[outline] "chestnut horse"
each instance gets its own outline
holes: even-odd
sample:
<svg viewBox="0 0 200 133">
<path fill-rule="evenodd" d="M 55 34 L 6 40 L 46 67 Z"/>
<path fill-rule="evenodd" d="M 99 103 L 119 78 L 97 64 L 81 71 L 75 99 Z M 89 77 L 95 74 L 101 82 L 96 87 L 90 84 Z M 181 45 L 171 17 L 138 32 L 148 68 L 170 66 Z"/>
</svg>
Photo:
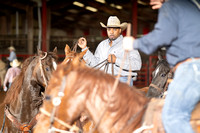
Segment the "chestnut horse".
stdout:
<svg viewBox="0 0 200 133">
<path fill-rule="evenodd" d="M 46 91 L 46 97 L 43 105 L 41 109 L 41 116 L 34 130 L 35 133 L 42 132 L 60 132 L 67 133 L 67 130 L 74 131 L 82 131 L 76 127 L 70 126 L 73 123 L 80 118 L 82 113 L 87 114 L 88 117 L 94 121 L 95 126 L 96 127 L 92 130 L 97 129 L 99 133 L 114 133 L 118 132 L 122 133 L 133 132 L 137 133 L 144 130 L 144 126 L 148 131 L 155 133 L 163 133 L 164 129 L 162 125 L 161 116 L 162 105 L 164 104 L 163 100 L 160 102 L 155 104 L 155 100 L 149 103 L 149 99 L 146 97 L 138 89 L 129 87 L 127 84 L 119 82 L 117 87 L 113 94 L 113 86 L 116 79 L 112 76 L 105 73 L 101 71 L 86 67 L 76 60 L 64 65 L 59 65 L 57 70 L 53 74 L 48 87 Z M 194 121 L 200 118 L 199 114 L 200 106 L 194 111 L 198 116 L 192 117 L 191 121 L 197 130 L 200 126 Z M 151 122 L 146 123 L 146 119 L 150 119 Z M 150 105 L 153 105 L 154 103 L 155 109 Z M 149 113 L 149 110 L 154 111 Z"/>
<path fill-rule="evenodd" d="M 38 55 L 27 58 L 24 62 L 22 66 L 22 70 L 20 74 L 16 77 L 8 91 L 4 100 L 3 106 L 4 104 L 5 108 L 4 117 L 4 122 L 2 128 L 1 127 L 1 132 L 8 133 L 31 132 L 32 128 L 33 128 L 37 121 L 38 117 L 39 108 L 43 102 L 43 97 L 42 93 L 44 93 L 46 86 L 47 88 L 48 81 L 49 81 L 53 71 L 56 69 L 57 52 L 57 48 L 56 48 L 51 52 L 45 52 L 38 50 Z"/>
<path fill-rule="evenodd" d="M 99 70 L 94 69 L 82 66 L 81 64 L 76 61 L 76 63 L 72 62 L 66 65 L 60 65 L 57 70 L 53 74 L 46 92 L 47 97 L 41 110 L 42 113 L 34 132 L 47 132 L 49 127 L 55 127 L 51 129 L 66 130 L 66 124 L 72 124 L 75 120 L 79 119 L 82 113 L 87 114 L 89 118 L 93 120 L 96 126 L 99 133 L 114 132 L 112 133 L 118 132 L 125 133 L 130 132 L 134 130 L 140 126 L 142 118 L 148 103 L 149 99 L 145 97 L 145 95 L 139 92 L 137 89 L 129 87 L 127 84 L 119 82 L 115 91 L 112 96 L 110 95 L 113 90 L 113 86 L 115 81 L 114 77 Z M 63 124 L 60 124 L 60 120 Z"/>
</svg>

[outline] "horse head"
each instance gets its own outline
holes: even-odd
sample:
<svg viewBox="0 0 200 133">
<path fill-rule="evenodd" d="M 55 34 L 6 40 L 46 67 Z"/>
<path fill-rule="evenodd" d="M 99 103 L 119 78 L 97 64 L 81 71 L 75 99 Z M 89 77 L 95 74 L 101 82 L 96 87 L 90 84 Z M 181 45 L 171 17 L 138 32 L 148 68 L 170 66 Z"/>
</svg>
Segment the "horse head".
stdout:
<svg viewBox="0 0 200 133">
<path fill-rule="evenodd" d="M 75 82 L 74 78 L 77 78 L 77 76 L 71 76 L 75 74 L 74 73 L 73 71 L 79 68 L 83 68 L 87 66 L 84 65 L 86 64 L 81 61 L 80 60 L 80 55 L 75 53 L 74 51 L 71 51 L 68 45 L 66 45 L 65 50 L 66 57 L 65 60 L 60 64 L 58 66 L 56 71 L 54 71 L 50 81 L 50 86 L 47 87 L 45 94 L 46 95 L 45 98 L 44 103 L 46 102 L 49 103 L 50 99 L 52 101 L 59 101 L 59 100 L 62 96 L 64 93 L 64 91 L 68 91 L 64 88 L 67 87 L 64 85 L 66 85 L 70 88 L 74 87 L 72 86 L 71 85 L 73 80 Z M 48 110 L 52 110 L 56 105 L 54 105 L 54 103 L 50 104 L 45 104 L 43 106 L 42 108 L 48 111 L 49 111 L 50 114 L 52 112 Z M 50 127 L 49 126 L 50 123 L 45 123 L 44 125 L 40 127 L 40 123 L 36 126 L 40 128 L 44 128 L 44 130 L 42 129 L 38 129 L 43 132 L 43 131 L 46 132 L 46 127 Z M 71 80 L 70 81 L 66 83 L 65 80 L 69 76 Z M 64 126 L 63 128 L 61 125 L 60 129 L 62 129 L 67 128 Z M 38 132 L 37 127 L 35 131 L 33 132 Z M 44 117 L 39 118 L 42 120 L 43 118 Z M 78 101 L 82 102 L 83 101 L 79 100 Z M 54 88 L 53 90 L 50 88 Z M 81 103 L 78 105 L 83 104 Z M 57 122 L 56 120 L 55 125 Z M 67 60 L 69 61 L 65 62 Z M 69 126 L 71 124 L 70 122 Z M 69 60 L 67 59 L 71 59 Z M 60 80 L 61 79 L 63 80 Z"/>
<path fill-rule="evenodd" d="M 46 52 L 39 50 L 38 51 L 38 62 L 36 66 L 34 68 L 33 75 L 34 75 L 36 79 L 34 80 L 45 88 L 47 86 L 48 82 L 49 81 L 53 71 L 55 71 L 57 67 L 57 62 L 56 64 L 57 56 L 57 48 L 56 48 L 52 51 L 54 52 Z"/>
<path fill-rule="evenodd" d="M 162 54 L 158 54 L 158 58 L 157 65 L 155 69 L 152 74 L 152 81 L 149 87 L 149 89 L 147 93 L 147 97 L 160 97 L 163 93 L 165 90 L 165 86 L 168 78 L 168 74 L 171 74 L 169 73 L 170 71 L 170 67 L 168 63 L 161 55 Z"/>
<path fill-rule="evenodd" d="M 87 51 L 88 50 L 83 51 L 80 53 L 76 53 L 76 50 L 71 50 L 69 46 L 67 45 L 69 44 L 66 44 L 65 49 L 65 58 L 62 63 L 63 64 L 65 64 L 76 57 L 77 58 L 80 60 L 82 60 L 82 59 L 84 55 Z"/>
<path fill-rule="evenodd" d="M 8 91 L 4 100 L 4 103 L 6 107 L 5 112 L 6 115 L 8 119 L 6 119 L 4 131 L 7 132 L 11 133 L 15 133 L 19 131 L 26 132 L 30 132 L 37 121 L 39 109 L 43 102 L 43 94 L 51 77 L 52 72 L 55 71 L 56 67 L 57 53 L 57 48 L 56 48 L 51 52 L 46 52 L 39 50 L 38 51 L 37 55 L 28 58 L 23 62 L 22 67 L 21 73 L 16 77 Z"/>
</svg>

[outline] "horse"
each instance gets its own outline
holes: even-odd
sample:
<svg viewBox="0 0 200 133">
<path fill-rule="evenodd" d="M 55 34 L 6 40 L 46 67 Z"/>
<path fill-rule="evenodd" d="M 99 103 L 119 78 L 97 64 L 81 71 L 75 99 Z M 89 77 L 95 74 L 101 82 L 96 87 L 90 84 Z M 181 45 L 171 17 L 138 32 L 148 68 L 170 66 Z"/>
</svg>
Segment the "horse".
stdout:
<svg viewBox="0 0 200 133">
<path fill-rule="evenodd" d="M 113 90 L 113 86 L 116 79 L 114 77 L 99 70 L 92 68 L 85 67 L 79 64 L 77 65 L 72 64 L 58 66 L 58 68 L 53 74 L 48 87 L 45 93 L 47 97 L 42 107 L 41 112 L 41 116 L 33 132 L 47 132 L 49 127 L 51 127 L 51 123 L 56 129 L 63 130 L 67 130 L 66 123 L 71 124 L 76 120 L 80 118 L 81 114 L 83 113 L 87 114 L 89 118 L 93 120 L 96 126 L 99 133 L 114 132 L 121 131 L 121 133 L 126 132 L 126 133 L 132 131 L 140 126 L 141 119 L 149 100 L 145 95 L 136 89 L 129 86 L 128 84 L 119 82 L 116 90 L 112 96 L 109 96 Z M 59 106 L 55 106 L 52 102 L 60 101 Z M 65 124 L 61 124 L 57 121 L 61 121 Z"/>
<path fill-rule="evenodd" d="M 161 97 L 166 90 L 167 88 L 166 89 L 167 85 L 166 87 L 167 83 L 166 85 L 168 79 L 171 78 L 172 73 L 170 71 L 170 67 L 167 61 L 168 60 L 162 59 L 164 58 L 160 55 L 162 54 L 158 54 L 158 59 L 157 64 L 155 69 L 152 73 L 152 80 L 150 85 L 149 86 L 148 91 L 146 95 L 148 97 Z"/>
<path fill-rule="evenodd" d="M 140 131 L 144 121 L 142 120 L 146 114 L 156 117 L 161 116 L 161 109 L 159 109 L 159 114 L 152 114 L 148 112 L 151 103 L 149 98 L 148 98 L 142 93 L 139 90 L 124 83 L 119 82 L 115 91 L 113 91 L 113 86 L 116 80 L 114 77 L 103 72 L 102 71 L 87 67 L 81 64 L 77 61 L 73 61 L 65 65 L 59 65 L 57 69 L 53 74 L 45 93 L 46 95 L 43 105 L 40 109 L 41 115 L 39 121 L 34 129 L 34 133 L 43 132 L 69 132 L 65 130 L 75 131 L 82 131 L 76 127 L 70 125 L 75 121 L 80 118 L 82 113 L 86 113 L 88 117 L 94 121 L 95 125 L 94 129 L 97 129 L 99 133 L 114 133 L 118 132 L 123 133 L 131 132 L 135 131 L 135 133 L 140 129 Z M 155 125 L 147 130 L 158 132 L 161 130 L 155 129 L 162 127 L 163 130 L 161 118 L 159 118 L 160 122 L 157 122 L 157 118 L 156 119 L 152 118 L 154 123 L 155 121 L 159 126 Z M 200 106 L 195 112 L 199 115 Z M 190 121 L 197 119 L 198 120 L 200 116 L 194 118 Z M 161 105 L 159 102 L 159 108 L 163 106 L 163 101 Z M 165 99 L 157 99 L 162 101 Z M 200 127 L 198 124 L 197 129 Z M 156 106 L 157 104 L 153 101 Z"/>
<path fill-rule="evenodd" d="M 0 87 L 3 86 L 4 80 L 6 73 L 6 68 L 7 70 L 6 63 L 4 63 L 0 58 Z"/>
<path fill-rule="evenodd" d="M 55 71 L 56 67 L 57 55 L 57 48 L 56 48 L 51 52 L 46 52 L 39 50 L 38 51 L 37 55 L 28 58 L 23 62 L 21 72 L 14 80 L 5 97 L 3 104 L 5 106 L 4 117 L 4 122 L 1 129 L 1 132 L 8 133 L 20 133 L 18 132 L 28 133 L 32 131 L 32 129 L 35 125 L 39 116 L 39 109 L 43 102 L 43 93 L 44 93 L 50 79 L 53 71 Z"/>
</svg>

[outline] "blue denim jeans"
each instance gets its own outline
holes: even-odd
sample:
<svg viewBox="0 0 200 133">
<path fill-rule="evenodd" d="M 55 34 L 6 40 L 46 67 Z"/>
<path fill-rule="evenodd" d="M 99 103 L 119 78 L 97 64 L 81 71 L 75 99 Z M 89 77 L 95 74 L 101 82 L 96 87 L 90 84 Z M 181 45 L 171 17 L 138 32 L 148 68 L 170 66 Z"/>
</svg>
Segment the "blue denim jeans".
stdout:
<svg viewBox="0 0 200 133">
<path fill-rule="evenodd" d="M 193 59 L 192 61 L 186 62 L 183 63 L 179 65 L 175 72 L 173 81 L 169 85 L 167 97 L 166 96 L 164 107 L 162 113 L 162 119 L 163 123 L 166 133 L 194 133 L 194 132 L 189 122 L 190 122 L 191 113 L 193 110 L 195 106 L 200 100 L 200 59 Z"/>
<path fill-rule="evenodd" d="M 122 82 L 127 83 L 128 79 L 128 76 L 123 76 L 125 77 L 120 77 L 119 81 L 120 80 Z M 133 80 L 132 77 L 129 85 L 132 86 L 133 86 Z"/>
</svg>

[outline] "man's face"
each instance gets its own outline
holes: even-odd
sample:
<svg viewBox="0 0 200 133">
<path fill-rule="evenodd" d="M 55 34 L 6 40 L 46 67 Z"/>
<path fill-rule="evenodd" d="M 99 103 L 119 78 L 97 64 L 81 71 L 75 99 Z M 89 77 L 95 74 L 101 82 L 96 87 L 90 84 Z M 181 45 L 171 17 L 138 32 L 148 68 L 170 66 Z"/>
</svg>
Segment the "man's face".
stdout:
<svg viewBox="0 0 200 133">
<path fill-rule="evenodd" d="M 109 27 L 111 28 L 107 28 L 107 34 L 110 40 L 112 41 L 116 39 L 120 36 L 121 32 L 121 28 L 113 28 Z"/>
</svg>

